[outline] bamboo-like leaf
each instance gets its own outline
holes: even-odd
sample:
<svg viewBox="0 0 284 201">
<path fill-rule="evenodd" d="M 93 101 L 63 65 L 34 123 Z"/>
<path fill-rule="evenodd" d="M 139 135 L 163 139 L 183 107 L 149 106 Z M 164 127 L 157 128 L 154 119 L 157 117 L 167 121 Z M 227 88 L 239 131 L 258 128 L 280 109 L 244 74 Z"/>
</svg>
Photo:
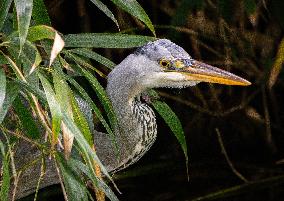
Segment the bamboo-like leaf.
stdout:
<svg viewBox="0 0 284 201">
<path fill-rule="evenodd" d="M 114 135 L 111 129 L 101 113 L 99 109 L 92 100 L 87 93 L 75 80 L 68 76 L 66 78 L 70 84 L 71 84 L 77 89 L 80 94 L 89 105 L 91 107 L 95 114 L 97 118 L 98 118 L 105 128 L 108 134 L 110 134 L 112 136 Z"/>
<path fill-rule="evenodd" d="M 3 108 L 3 104 L 5 99 L 6 91 L 6 77 L 5 73 L 3 69 L 0 69 L 0 114 Z"/>
<path fill-rule="evenodd" d="M 74 167 L 74 171 L 81 172 L 85 175 L 90 179 L 91 179 L 93 183 L 97 183 L 98 187 L 101 189 L 103 189 L 106 195 L 110 200 L 114 201 L 118 201 L 118 199 L 111 189 L 101 180 L 91 173 L 87 166 L 80 161 L 75 159 L 71 158 L 68 162 L 73 169 Z"/>
<path fill-rule="evenodd" d="M 12 0 L 2 0 L 0 3 L 0 31 L 1 31 L 5 21 L 10 7 L 12 2 Z"/>
<path fill-rule="evenodd" d="M 62 115 L 61 111 L 60 106 L 56 100 L 54 91 L 53 90 L 51 85 L 46 78 L 39 74 L 39 77 L 45 92 L 46 97 L 50 110 L 52 117 L 52 134 L 53 132 L 52 141 L 52 145 L 55 145 L 57 142 L 58 136 L 60 131 Z"/>
<path fill-rule="evenodd" d="M 1 183 L 0 200 L 3 201 L 8 201 L 9 199 L 9 195 L 10 179 L 9 162 L 8 158 L 9 154 L 6 152 L 5 147 L 2 141 L 0 139 L 0 146 L 2 162 L 1 172 L 2 174 Z"/>
<path fill-rule="evenodd" d="M 46 96 L 45 95 L 43 91 L 31 84 L 20 80 L 18 79 L 13 79 L 14 84 L 17 84 L 17 87 L 20 87 L 23 91 L 23 89 L 29 92 L 30 92 L 36 96 L 39 100 L 45 104 L 47 104 Z M 7 92 L 8 92 L 11 90 L 9 89 Z"/>
<path fill-rule="evenodd" d="M 72 109 L 73 115 L 74 120 L 76 124 L 81 131 L 85 138 L 91 146 L 94 144 L 93 136 L 90 130 L 88 122 L 85 117 L 77 103 L 74 97 L 72 97 L 71 102 Z M 93 121 L 93 119 L 90 120 Z M 80 105 L 80 102 L 79 103 Z"/>
<path fill-rule="evenodd" d="M 185 137 L 183 129 L 179 119 L 169 106 L 164 102 L 160 101 L 154 101 L 152 104 L 156 110 L 161 116 L 174 134 L 180 144 L 185 156 L 187 169 L 188 167 L 188 157 L 187 146 Z"/>
<path fill-rule="evenodd" d="M 92 59 L 109 68 L 109 69 L 113 69 L 113 68 L 115 65 L 115 63 L 114 63 L 110 60 L 104 57 L 89 49 L 83 48 L 75 48 L 77 49 L 73 49 L 69 50 L 70 52 L 75 53 L 82 56 Z"/>
<path fill-rule="evenodd" d="M 36 121 L 33 117 L 31 113 L 27 108 L 28 107 L 24 106 L 20 98 L 18 97 L 14 100 L 13 105 L 15 110 L 18 116 L 22 126 L 23 126 L 24 132 L 27 136 L 33 139 L 38 139 L 42 136 L 41 135 L 35 121 Z"/>
<path fill-rule="evenodd" d="M 36 23 L 38 25 L 42 24 L 49 25 L 50 27 L 51 23 L 48 12 L 45 5 L 43 0 L 34 0 L 33 3 L 34 4 L 33 9 L 32 15 L 33 19 Z"/>
<path fill-rule="evenodd" d="M 97 73 L 102 77 L 104 77 L 104 74 L 92 65 L 85 59 L 81 58 L 81 57 L 69 52 L 70 51 L 65 51 L 65 55 L 75 61 L 76 61 L 77 64 L 82 66 L 86 68 L 88 68 L 95 71 Z"/>
<path fill-rule="evenodd" d="M 50 59 L 49 66 L 51 66 L 51 65 L 57 56 L 63 48 L 65 44 L 63 40 L 60 35 L 56 32 L 55 31 L 55 36 L 53 45 L 50 55 Z"/>
<path fill-rule="evenodd" d="M 145 44 L 147 42 L 155 40 L 155 38 L 153 37 L 137 35 L 118 34 L 102 33 L 85 33 L 81 34 L 70 34 L 65 36 L 64 39 L 65 43 L 65 47 L 82 47 L 87 48 L 85 47 L 105 48 L 131 48 L 141 46 Z"/>
<path fill-rule="evenodd" d="M 156 36 L 155 33 L 154 27 L 151 21 L 148 16 L 144 10 L 136 0 L 111 0 L 112 2 L 122 9 L 140 20 L 145 23 L 146 26 L 150 29 L 154 36 Z"/>
<path fill-rule="evenodd" d="M 33 1 L 34 0 L 14 0 L 17 14 L 18 28 L 19 32 L 20 44 L 20 53 L 26 40 L 30 23 L 32 13 Z"/>
<path fill-rule="evenodd" d="M 55 62 L 54 67 L 54 69 L 52 73 L 53 77 L 53 81 L 56 95 L 56 99 L 60 106 L 61 110 L 64 110 L 64 112 L 68 113 L 71 118 L 73 118 L 72 108 L 71 103 L 71 99 L 73 95 L 71 92 L 71 90 L 67 84 L 63 75 L 63 74 L 60 64 L 59 66 L 59 62 Z M 61 124 L 61 125 L 63 137 L 65 158 L 69 158 L 72 148 L 73 144 L 74 136 L 70 130 L 68 129 L 64 123 Z"/>
<path fill-rule="evenodd" d="M 67 193 L 68 199 L 70 201 L 88 201 L 88 195 L 86 186 L 81 179 L 78 173 L 77 173 L 71 169 L 70 165 L 64 158 L 59 155 L 57 155 L 56 160 L 59 164 L 60 170 L 63 177 L 64 185 L 65 189 Z"/>
<path fill-rule="evenodd" d="M 98 164 L 101 169 L 102 173 L 111 181 L 113 182 L 113 181 L 110 176 L 106 169 L 102 164 L 96 154 L 91 147 L 87 141 L 84 137 L 80 130 L 70 118 L 66 113 L 63 113 L 63 120 L 67 128 L 72 131 L 83 155 L 90 170 L 92 170 L 92 174 L 96 175 L 95 174 L 93 167 L 93 161 L 94 161 Z"/>
<path fill-rule="evenodd" d="M 97 6 L 97 8 L 98 8 L 102 11 L 115 23 L 119 30 L 119 25 L 116 19 L 113 14 L 108 8 L 108 7 L 99 0 L 90 0 L 91 2 Z"/>
<path fill-rule="evenodd" d="M 19 86 L 16 84 L 12 82 L 7 82 L 6 84 L 6 88 L 10 90 L 8 90 L 6 91 L 6 95 L 3 103 L 2 108 L 0 111 L 0 124 L 1 124 L 5 117 L 7 113 L 7 112 L 14 100 L 17 96 L 19 92 Z"/>
<path fill-rule="evenodd" d="M 29 28 L 27 39 L 28 40 L 31 42 L 34 42 L 39 40 L 48 39 L 54 39 L 56 30 L 51 27 L 44 25 L 36 25 L 38 26 L 33 26 Z"/>
<path fill-rule="evenodd" d="M 112 105 L 104 89 L 100 84 L 96 78 L 91 73 L 86 70 L 82 68 L 80 68 L 81 74 L 90 82 L 92 87 L 95 91 L 100 101 L 103 105 L 105 111 L 106 111 L 108 118 L 110 122 L 113 127 L 113 131 L 117 124 L 117 121 L 116 116 L 113 110 Z"/>
</svg>

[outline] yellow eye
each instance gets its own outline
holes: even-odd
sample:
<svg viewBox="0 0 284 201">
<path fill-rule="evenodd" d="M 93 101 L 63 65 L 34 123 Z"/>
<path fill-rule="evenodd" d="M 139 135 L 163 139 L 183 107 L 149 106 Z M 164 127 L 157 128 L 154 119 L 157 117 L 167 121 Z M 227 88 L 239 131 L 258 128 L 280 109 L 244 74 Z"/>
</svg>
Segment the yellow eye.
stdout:
<svg viewBox="0 0 284 201">
<path fill-rule="evenodd" d="M 165 59 L 161 59 L 159 62 L 160 66 L 164 68 L 169 68 L 170 66 L 170 61 L 169 61 Z"/>
</svg>

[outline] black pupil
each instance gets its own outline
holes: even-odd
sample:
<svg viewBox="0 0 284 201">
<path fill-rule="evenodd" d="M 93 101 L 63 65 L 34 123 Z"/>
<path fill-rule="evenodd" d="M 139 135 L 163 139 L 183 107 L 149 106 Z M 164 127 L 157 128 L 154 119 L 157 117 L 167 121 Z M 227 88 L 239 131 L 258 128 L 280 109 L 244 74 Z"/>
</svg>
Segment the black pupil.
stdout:
<svg viewBox="0 0 284 201">
<path fill-rule="evenodd" d="M 167 66 L 168 63 L 166 61 L 162 61 L 162 66 Z"/>
</svg>

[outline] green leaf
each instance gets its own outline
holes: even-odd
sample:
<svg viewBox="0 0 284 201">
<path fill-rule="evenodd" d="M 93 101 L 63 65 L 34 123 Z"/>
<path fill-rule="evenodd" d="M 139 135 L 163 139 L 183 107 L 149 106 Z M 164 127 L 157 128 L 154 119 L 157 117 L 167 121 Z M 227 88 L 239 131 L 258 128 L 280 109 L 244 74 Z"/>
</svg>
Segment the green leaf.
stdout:
<svg viewBox="0 0 284 201">
<path fill-rule="evenodd" d="M 93 136 L 90 130 L 88 121 L 86 119 L 84 115 L 80 109 L 77 102 L 76 101 L 74 95 L 71 100 L 72 111 L 73 113 L 73 117 L 76 124 L 84 136 L 85 138 L 91 146 L 94 144 Z M 93 118 L 91 118 L 91 121 L 93 121 Z"/>
<path fill-rule="evenodd" d="M 94 4 L 102 11 L 115 23 L 119 30 L 119 25 L 113 14 L 107 7 L 107 6 L 100 1 L 98 0 L 89 0 Z"/>
<path fill-rule="evenodd" d="M 66 78 L 70 84 L 71 84 L 77 89 L 80 94 L 89 105 L 91 107 L 95 114 L 97 118 L 98 118 L 105 128 L 108 134 L 110 134 L 112 136 L 114 135 L 111 129 L 106 121 L 103 116 L 99 109 L 92 100 L 87 93 L 75 80 L 68 76 Z"/>
<path fill-rule="evenodd" d="M 61 125 L 62 114 L 61 111 L 60 106 L 56 100 L 54 91 L 53 90 L 51 85 L 45 77 L 44 77 L 40 74 L 38 74 L 41 82 L 44 89 L 47 100 L 50 110 L 52 117 L 52 123 L 53 141 L 54 139 L 53 143 L 56 143 L 60 131 Z"/>
<path fill-rule="evenodd" d="M 60 104 L 61 110 L 64 110 L 65 112 L 69 112 L 68 109 L 71 109 L 70 101 L 69 97 L 70 93 L 70 89 L 65 80 L 61 67 L 58 63 L 59 62 L 55 62 L 53 66 L 54 68 L 54 70 L 52 72 L 54 86 L 55 92 L 55 96 L 58 103 Z"/>
<path fill-rule="evenodd" d="M 64 113 L 63 114 L 63 120 L 67 128 L 73 133 L 76 140 L 78 144 L 86 162 L 93 175 L 95 175 L 95 173 L 93 167 L 93 160 L 94 162 L 94 159 L 101 169 L 102 173 L 111 181 L 113 182 L 113 181 L 110 176 L 105 167 L 104 167 L 94 151 L 93 150 L 87 141 L 84 137 L 80 130 L 76 125 L 71 119 L 68 114 Z"/>
<path fill-rule="evenodd" d="M 32 11 L 33 4 L 33 0 L 14 0 L 17 14 L 18 28 L 19 32 L 20 44 L 20 53 L 26 40 L 30 23 Z"/>
<path fill-rule="evenodd" d="M 0 148 L 2 157 L 2 163 L 1 172 L 2 174 L 1 183 L 0 200 L 3 201 L 8 201 L 9 199 L 9 194 L 10 180 L 9 163 L 9 154 L 5 152 L 5 147 L 1 140 L 0 141 Z"/>
<path fill-rule="evenodd" d="M 87 48 L 85 47 L 105 48 L 131 48 L 141 46 L 145 44 L 147 42 L 155 40 L 155 38 L 153 37 L 137 35 L 118 34 L 102 33 L 85 33 L 81 34 L 70 34 L 65 36 L 64 39 L 65 43 L 65 47 L 82 47 Z"/>
<path fill-rule="evenodd" d="M 27 39 L 28 40 L 31 42 L 35 42 L 36 41 L 45 39 L 49 39 L 53 40 L 55 36 L 55 30 L 51 27 L 44 25 L 36 25 L 38 26 L 34 26 L 30 27 L 28 32 Z"/>
<path fill-rule="evenodd" d="M 1 31 L 5 21 L 8 13 L 9 11 L 10 5 L 11 7 L 12 0 L 1 0 L 0 5 L 0 31 Z"/>
<path fill-rule="evenodd" d="M 86 70 L 82 68 L 80 68 L 80 71 L 83 76 L 90 82 L 92 87 L 95 91 L 100 101 L 103 105 L 104 109 L 106 112 L 109 120 L 114 130 L 117 124 L 117 121 L 116 116 L 113 110 L 112 105 L 104 89 L 100 84 L 96 78 L 91 73 Z"/>
<path fill-rule="evenodd" d="M 68 51 L 74 53 L 75 53 L 79 55 L 84 56 L 84 57 L 92 59 L 109 68 L 109 69 L 113 69 L 115 65 L 115 63 L 114 63 L 110 60 L 100 55 L 95 52 L 92 51 L 92 50 L 84 48 L 78 48 L 76 49 L 72 49 Z"/>
<path fill-rule="evenodd" d="M 48 12 L 45 5 L 43 0 L 34 0 L 33 5 L 34 3 L 32 15 L 33 19 L 36 23 L 38 25 L 43 24 L 51 26 L 51 23 Z"/>
<path fill-rule="evenodd" d="M 2 108 L 0 111 L 0 124 L 1 124 L 5 117 L 7 113 L 7 112 L 14 100 L 17 96 L 19 92 L 19 86 L 16 84 L 12 82 L 7 82 L 6 84 L 6 88 L 10 90 L 8 90 L 6 91 L 6 95 L 3 103 Z"/>
<path fill-rule="evenodd" d="M 2 111 L 3 105 L 5 99 L 6 91 L 6 78 L 5 73 L 3 69 L 0 69 L 0 112 Z"/>
<path fill-rule="evenodd" d="M 78 174 L 74 170 L 73 172 L 70 166 L 70 163 L 64 159 L 65 158 L 60 155 L 56 155 L 56 160 L 59 164 L 60 170 L 63 177 L 64 185 L 67 195 L 69 201 L 76 201 L 80 200 L 84 201 L 88 201 L 88 195 L 86 186 L 83 182 Z"/>
<path fill-rule="evenodd" d="M 161 116 L 174 134 L 180 144 L 185 156 L 187 169 L 188 167 L 188 157 L 187 146 L 185 137 L 183 129 L 179 119 L 169 106 L 164 102 L 160 101 L 154 101 L 152 104 L 156 110 Z"/>
<path fill-rule="evenodd" d="M 111 189 L 101 180 L 93 175 L 87 166 L 80 161 L 72 158 L 70 158 L 70 160 L 68 162 L 73 169 L 74 167 L 74 171 L 78 172 L 82 172 L 84 174 L 89 178 L 91 179 L 93 183 L 97 183 L 98 187 L 103 190 L 108 198 L 113 201 L 118 201 L 118 199 Z"/>
<path fill-rule="evenodd" d="M 29 137 L 33 139 L 39 139 L 41 136 L 39 130 L 35 121 L 36 121 L 33 117 L 30 110 L 27 109 L 27 106 L 24 105 L 19 97 L 18 97 L 14 100 L 13 105 L 15 110 L 23 127 L 24 133 Z"/>
<path fill-rule="evenodd" d="M 29 92 L 30 92 L 36 96 L 39 100 L 45 104 L 47 103 L 46 97 L 43 91 L 40 89 L 29 83 L 22 81 L 18 79 L 13 79 L 14 83 L 17 84 L 18 87 L 22 89 L 24 89 Z M 9 88 L 8 93 L 10 90 Z"/>
<path fill-rule="evenodd" d="M 121 0 L 111 0 L 112 2 L 122 9 L 140 20 L 145 23 L 146 26 L 150 29 L 154 36 L 156 36 L 155 33 L 155 31 L 152 23 L 148 16 L 144 10 L 136 0 L 127 0 L 129 1 Z"/>
</svg>

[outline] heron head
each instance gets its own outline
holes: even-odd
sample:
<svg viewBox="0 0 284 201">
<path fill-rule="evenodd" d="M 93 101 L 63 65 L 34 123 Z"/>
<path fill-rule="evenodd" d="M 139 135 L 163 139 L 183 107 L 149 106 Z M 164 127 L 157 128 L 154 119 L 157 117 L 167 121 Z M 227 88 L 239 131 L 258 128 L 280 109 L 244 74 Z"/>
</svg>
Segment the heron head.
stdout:
<svg viewBox="0 0 284 201">
<path fill-rule="evenodd" d="M 196 85 L 197 83 L 202 82 L 216 83 L 228 85 L 237 85 L 246 86 L 251 84 L 250 82 L 240 77 L 226 71 L 201 62 L 195 60 L 182 48 L 169 40 L 165 39 L 160 39 L 153 42 L 150 42 L 143 46 L 137 49 L 134 55 L 141 57 L 141 61 L 137 63 L 144 67 L 144 72 L 150 72 L 143 74 L 145 78 L 143 81 L 143 84 L 150 87 L 183 87 Z"/>
</svg>

